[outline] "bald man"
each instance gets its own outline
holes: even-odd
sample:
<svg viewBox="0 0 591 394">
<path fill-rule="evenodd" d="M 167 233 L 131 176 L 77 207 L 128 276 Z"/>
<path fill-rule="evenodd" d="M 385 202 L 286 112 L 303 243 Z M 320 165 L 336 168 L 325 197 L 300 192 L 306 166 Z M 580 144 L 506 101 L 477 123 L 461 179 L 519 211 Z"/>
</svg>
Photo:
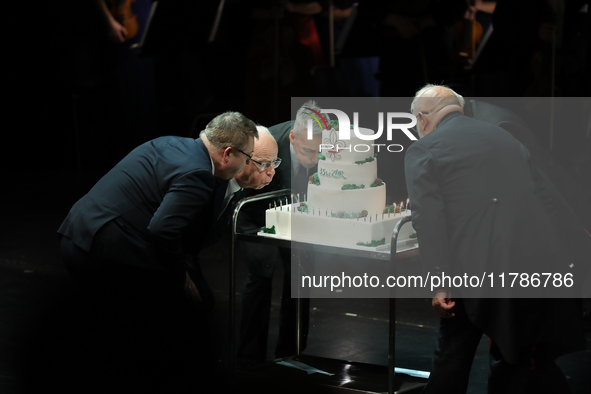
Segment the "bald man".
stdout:
<svg viewBox="0 0 591 394">
<path fill-rule="evenodd" d="M 239 186 L 243 188 L 250 188 L 259 190 L 270 184 L 275 174 L 275 169 L 280 165 L 281 160 L 278 156 L 278 148 L 277 143 L 267 128 L 259 125 L 257 129 L 259 136 L 258 140 L 255 140 L 254 149 L 251 160 L 240 173 L 234 177 Z"/>
<path fill-rule="evenodd" d="M 272 281 L 278 256 L 281 261 L 284 272 L 278 340 L 274 352 L 275 358 L 290 356 L 297 353 L 297 300 L 291 297 L 291 250 L 287 248 L 280 248 L 252 243 L 243 243 L 241 246 L 249 271 L 243 290 L 243 311 L 241 319 L 241 339 L 237 353 L 238 365 L 244 367 L 261 363 L 267 360 L 267 347 L 272 295 Z M 293 194 L 307 193 L 308 177 L 316 171 L 318 160 L 318 147 L 321 141 L 323 127 L 314 121 L 312 125 L 313 137 L 309 141 L 306 136 L 308 118 L 322 116 L 327 123 L 330 119 L 315 102 L 311 100 L 304 103 L 297 112 L 295 121 L 288 121 L 270 127 L 270 131 L 276 139 L 279 147 L 278 155 L 283 161 L 269 187 L 269 192 L 284 189 L 291 189 Z M 262 201 L 260 205 L 252 204 L 244 210 L 238 225 L 243 229 L 259 228 L 265 225 L 265 210 L 269 201 Z M 309 298 L 301 298 L 300 339 L 300 350 L 306 349 L 309 314 Z"/>
<path fill-rule="evenodd" d="M 417 232 L 423 267 L 433 275 L 442 274 L 451 275 L 499 272 L 513 272 L 517 269 L 534 269 L 538 272 L 569 272 L 568 261 L 560 252 L 561 247 L 547 212 L 553 207 L 553 201 L 543 189 L 529 162 L 529 151 L 506 131 L 489 123 L 463 116 L 463 98 L 445 86 L 427 85 L 416 94 L 410 110 L 417 118 L 417 129 L 420 139 L 408 148 L 405 158 L 406 181 L 411 202 L 413 226 Z M 545 377 L 542 392 L 566 392 L 568 386 L 564 377 L 554 363 L 556 357 L 585 347 L 580 311 L 575 301 L 566 299 L 492 299 L 461 298 L 460 290 L 441 288 L 435 292 L 432 303 L 441 318 L 432 371 L 424 393 L 465 393 L 473 357 L 483 333 L 492 339 L 489 393 L 528 392 L 533 380 L 530 365 L 533 358 L 540 374 Z"/>
</svg>

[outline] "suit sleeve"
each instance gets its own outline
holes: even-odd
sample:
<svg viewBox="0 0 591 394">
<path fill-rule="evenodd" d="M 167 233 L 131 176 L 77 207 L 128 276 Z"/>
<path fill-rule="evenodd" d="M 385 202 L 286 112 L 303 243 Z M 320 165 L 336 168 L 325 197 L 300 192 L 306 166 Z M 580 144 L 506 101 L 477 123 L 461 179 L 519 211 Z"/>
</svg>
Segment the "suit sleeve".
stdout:
<svg viewBox="0 0 591 394">
<path fill-rule="evenodd" d="M 152 218 L 148 227 L 150 238 L 158 258 L 162 265 L 172 270 L 180 273 L 185 271 L 185 258 L 182 246 L 182 233 L 194 218 L 204 211 L 213 195 L 214 179 L 210 171 L 199 170 L 178 177 L 173 181 L 165 195 L 161 204 Z"/>
<path fill-rule="evenodd" d="M 437 274 L 441 272 L 449 272 L 451 264 L 451 254 L 448 239 L 444 200 L 438 183 L 434 175 L 434 159 L 428 150 L 414 143 L 407 151 L 405 158 L 405 171 L 407 187 L 409 194 L 411 206 L 412 222 L 414 229 L 416 230 L 423 269 L 433 274 Z"/>
</svg>

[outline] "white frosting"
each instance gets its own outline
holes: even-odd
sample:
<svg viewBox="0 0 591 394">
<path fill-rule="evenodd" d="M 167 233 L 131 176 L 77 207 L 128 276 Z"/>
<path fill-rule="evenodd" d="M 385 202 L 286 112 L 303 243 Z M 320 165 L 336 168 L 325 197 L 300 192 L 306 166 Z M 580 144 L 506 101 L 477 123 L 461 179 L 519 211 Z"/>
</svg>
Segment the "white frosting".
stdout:
<svg viewBox="0 0 591 394">
<path fill-rule="evenodd" d="M 379 187 L 370 188 L 368 184 L 364 189 L 344 190 L 323 188 L 322 185 L 318 186 L 309 183 L 308 188 L 308 207 L 310 211 L 314 210 L 324 212 L 326 211 L 335 213 L 341 211 L 349 213 L 359 213 L 365 210 L 370 214 L 382 213 L 386 205 L 386 191 L 385 184 Z"/>
<path fill-rule="evenodd" d="M 275 226 L 277 236 L 308 242 L 355 247 L 358 242 L 368 243 L 385 238 L 388 244 L 397 221 L 410 213 L 396 214 L 383 214 L 386 204 L 386 184 L 374 187 L 369 186 L 377 180 L 377 159 L 374 155 L 373 141 L 360 140 L 351 130 L 351 140 L 339 140 L 337 131 L 323 131 L 323 145 L 322 154 L 326 157 L 318 163 L 318 175 L 319 185 L 309 184 L 306 201 L 308 212 L 301 212 L 287 206 L 266 211 L 266 227 Z M 411 226 L 405 226 L 398 239 L 407 238 L 414 232 Z M 363 184 L 365 188 L 342 190 L 342 186 L 350 184 L 358 186 Z M 368 135 L 374 134 L 372 130 L 360 128 L 361 133 Z M 367 211 L 367 217 L 357 218 L 362 211 Z M 339 214 L 350 218 L 335 217 Z"/>
<path fill-rule="evenodd" d="M 367 162 L 363 164 L 354 164 L 339 162 L 335 162 L 320 160 L 318 164 L 318 175 L 321 187 L 327 189 L 340 189 L 345 184 L 364 185 L 367 189 L 373 181 L 377 178 L 377 160 L 375 159 L 371 162 Z"/>
<path fill-rule="evenodd" d="M 359 213 L 365 210 L 370 214 L 381 213 L 385 206 L 386 190 L 384 185 L 377 187 L 369 187 L 377 180 L 377 160 L 374 156 L 374 148 L 370 142 L 359 139 L 351 129 L 351 140 L 338 140 L 338 133 L 334 130 L 327 131 L 323 130 L 323 146 L 322 153 L 326 158 L 318 162 L 318 175 L 319 185 L 309 184 L 307 198 L 309 211 L 334 212 L 344 211 L 350 213 Z M 363 186 L 363 189 L 356 189 L 342 190 L 343 185 L 350 185 Z M 375 134 L 370 129 L 360 128 L 360 132 L 365 135 Z"/>
<path fill-rule="evenodd" d="M 390 243 L 394 227 L 402 218 L 411 214 L 407 212 L 400 214 L 377 214 L 377 221 L 375 213 L 372 217 L 347 219 L 327 217 L 325 212 L 301 212 L 293 209 L 290 205 L 279 208 L 266 210 L 266 227 L 275 226 L 276 236 L 297 241 L 316 243 L 334 246 L 344 246 L 352 248 L 366 248 L 356 244 L 360 242 L 367 243 L 385 238 L 386 244 Z M 409 241 L 411 235 L 415 232 L 411 225 L 404 225 L 398 236 L 399 242 Z"/>
</svg>

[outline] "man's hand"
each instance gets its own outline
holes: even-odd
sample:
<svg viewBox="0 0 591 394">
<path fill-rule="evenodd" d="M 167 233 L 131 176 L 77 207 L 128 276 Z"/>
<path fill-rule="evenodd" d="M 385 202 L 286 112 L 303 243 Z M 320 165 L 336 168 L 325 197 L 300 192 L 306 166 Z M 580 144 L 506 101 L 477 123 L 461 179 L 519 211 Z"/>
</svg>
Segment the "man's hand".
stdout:
<svg viewBox="0 0 591 394">
<path fill-rule="evenodd" d="M 445 289 L 440 289 L 435 292 L 435 295 L 432 300 L 432 305 L 440 316 L 443 318 L 448 318 L 456 316 L 453 310 L 454 305 L 455 307 L 455 302 L 450 299 L 451 294 Z"/>
<path fill-rule="evenodd" d="M 116 20 L 111 16 L 108 19 L 107 30 L 107 34 L 112 41 L 119 42 L 121 43 L 125 42 L 126 36 L 128 33 L 124 26 L 123 26 Z"/>
<path fill-rule="evenodd" d="M 186 278 L 184 287 L 185 295 L 189 300 L 196 304 L 201 303 L 202 299 L 198 290 L 194 283 L 191 279 L 188 272 L 186 272 Z"/>
</svg>

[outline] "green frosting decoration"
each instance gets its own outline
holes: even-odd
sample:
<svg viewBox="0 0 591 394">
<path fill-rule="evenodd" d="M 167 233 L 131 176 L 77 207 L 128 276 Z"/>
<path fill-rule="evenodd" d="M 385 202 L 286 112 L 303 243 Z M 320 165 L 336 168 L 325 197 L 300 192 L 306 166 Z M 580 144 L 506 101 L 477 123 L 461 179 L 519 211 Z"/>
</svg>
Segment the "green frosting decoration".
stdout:
<svg viewBox="0 0 591 394">
<path fill-rule="evenodd" d="M 369 186 L 372 187 L 376 187 L 381 186 L 383 185 L 383 181 L 379 178 L 377 178 L 376 181 L 375 181 Z"/>
<path fill-rule="evenodd" d="M 356 161 L 353 163 L 360 165 L 364 164 L 365 163 L 372 162 L 376 159 L 373 157 L 369 157 L 364 160 L 360 161 Z"/>
<path fill-rule="evenodd" d="M 387 205 L 383 212 L 384 214 L 391 213 L 395 213 L 395 209 L 394 205 Z M 399 211 L 402 213 L 406 211 L 406 208 L 404 208 Z"/>
<path fill-rule="evenodd" d="M 342 186 L 341 190 L 349 190 L 360 189 L 364 189 L 365 187 L 364 185 L 346 184 Z"/>
<path fill-rule="evenodd" d="M 275 226 L 273 225 L 271 228 L 263 227 L 263 233 L 276 234 Z"/>
<path fill-rule="evenodd" d="M 321 160 L 326 160 L 326 156 L 320 152 L 318 155 L 318 159 Z"/>
<path fill-rule="evenodd" d="M 380 239 L 382 240 L 373 240 L 369 243 L 359 242 L 355 245 L 361 246 L 368 247 L 376 247 L 382 245 L 383 245 L 386 243 L 385 238 Z"/>
<path fill-rule="evenodd" d="M 320 182 L 319 178 L 318 173 L 314 173 L 312 176 L 313 180 L 313 184 L 317 186 L 321 185 L 320 184 Z"/>
<path fill-rule="evenodd" d="M 305 203 L 304 205 L 298 206 L 297 209 L 298 211 L 303 212 L 308 212 L 308 207 Z"/>
<path fill-rule="evenodd" d="M 327 177 L 331 177 L 337 179 L 341 178 L 346 179 L 346 177 L 343 170 L 336 169 L 332 170 L 326 170 L 325 168 L 321 168 L 320 171 L 320 175 Z"/>
<path fill-rule="evenodd" d="M 337 218 L 354 219 L 358 218 L 362 218 L 364 217 L 362 213 L 360 212 L 354 212 L 350 213 L 348 212 L 341 211 L 337 212 L 332 212 L 330 217 Z"/>
</svg>

